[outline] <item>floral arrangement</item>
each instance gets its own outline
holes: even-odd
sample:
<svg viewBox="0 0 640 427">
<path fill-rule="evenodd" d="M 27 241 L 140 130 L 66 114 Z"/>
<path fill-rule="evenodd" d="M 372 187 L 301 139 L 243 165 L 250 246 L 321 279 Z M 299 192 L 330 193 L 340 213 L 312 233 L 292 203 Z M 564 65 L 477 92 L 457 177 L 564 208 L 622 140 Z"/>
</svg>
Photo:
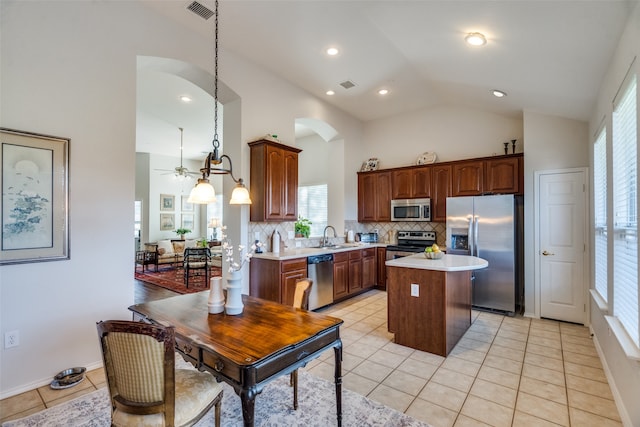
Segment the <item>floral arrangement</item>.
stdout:
<svg viewBox="0 0 640 427">
<path fill-rule="evenodd" d="M 225 260 L 229 265 L 229 273 L 241 270 L 245 263 L 249 262 L 257 248 L 262 246 L 261 242 L 251 245 L 250 250 L 246 251 L 245 245 L 238 245 L 238 250 L 240 259 L 238 260 L 234 259 L 234 247 L 228 238 L 226 231 L 227 226 L 222 225 L 222 248 L 226 256 Z"/>
</svg>

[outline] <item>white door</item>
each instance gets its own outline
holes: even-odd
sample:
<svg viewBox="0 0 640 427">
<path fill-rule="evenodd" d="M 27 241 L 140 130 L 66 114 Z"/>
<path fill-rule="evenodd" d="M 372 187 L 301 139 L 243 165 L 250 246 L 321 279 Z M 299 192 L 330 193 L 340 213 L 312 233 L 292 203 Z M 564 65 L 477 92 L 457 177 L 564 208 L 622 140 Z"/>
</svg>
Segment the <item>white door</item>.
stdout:
<svg viewBox="0 0 640 427">
<path fill-rule="evenodd" d="M 540 289 L 540 317 L 584 324 L 586 316 L 586 279 L 585 275 L 586 243 L 586 170 L 573 170 L 565 171 L 538 172 L 538 230 L 537 264 Z"/>
</svg>

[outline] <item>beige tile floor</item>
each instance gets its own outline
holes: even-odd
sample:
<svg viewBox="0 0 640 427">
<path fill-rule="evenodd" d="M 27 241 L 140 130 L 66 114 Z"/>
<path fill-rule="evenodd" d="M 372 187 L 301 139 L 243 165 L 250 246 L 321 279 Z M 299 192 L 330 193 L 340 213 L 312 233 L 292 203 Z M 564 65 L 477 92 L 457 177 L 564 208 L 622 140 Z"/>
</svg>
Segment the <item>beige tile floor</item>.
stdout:
<svg viewBox="0 0 640 427">
<path fill-rule="evenodd" d="M 345 323 L 341 329 L 344 347 L 343 374 L 344 387 L 438 427 L 495 426 L 622 426 L 609 386 L 587 328 L 553 321 L 505 317 L 500 315 L 473 311 L 473 325 L 447 358 L 393 344 L 393 335 L 387 332 L 386 292 L 371 291 L 322 311 L 343 319 Z M 0 421 L 19 418 L 90 392 L 106 385 L 103 370 L 90 371 L 83 382 L 69 389 L 55 391 L 46 386 L 0 401 Z M 331 350 L 307 365 L 306 370 L 328 380 L 333 381 L 333 351 Z"/>
</svg>

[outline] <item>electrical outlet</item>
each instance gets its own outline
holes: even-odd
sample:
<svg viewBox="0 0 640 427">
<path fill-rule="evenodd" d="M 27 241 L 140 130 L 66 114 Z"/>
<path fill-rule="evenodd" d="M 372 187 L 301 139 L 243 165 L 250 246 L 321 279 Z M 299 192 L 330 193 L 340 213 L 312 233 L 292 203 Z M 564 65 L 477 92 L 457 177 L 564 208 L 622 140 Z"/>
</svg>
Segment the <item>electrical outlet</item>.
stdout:
<svg viewBox="0 0 640 427">
<path fill-rule="evenodd" d="M 412 283 L 411 286 L 411 296 L 415 297 L 419 297 L 419 284 Z"/>
<path fill-rule="evenodd" d="M 5 349 L 15 347 L 19 345 L 19 331 L 17 330 L 13 330 L 15 331 L 10 331 L 5 333 L 5 346 L 4 344 Z"/>
</svg>

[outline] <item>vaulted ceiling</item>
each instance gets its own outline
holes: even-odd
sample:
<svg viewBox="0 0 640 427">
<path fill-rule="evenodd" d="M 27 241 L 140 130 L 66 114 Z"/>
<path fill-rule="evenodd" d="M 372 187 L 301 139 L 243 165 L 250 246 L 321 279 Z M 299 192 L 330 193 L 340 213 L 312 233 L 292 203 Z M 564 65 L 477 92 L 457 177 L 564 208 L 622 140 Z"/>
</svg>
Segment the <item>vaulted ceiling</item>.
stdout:
<svg viewBox="0 0 640 427">
<path fill-rule="evenodd" d="M 376 120 L 430 107 L 446 105 L 473 107 L 519 118 L 525 110 L 587 121 L 592 111 L 600 84 L 625 24 L 629 12 L 638 0 L 504 0 L 500 1 L 404 0 L 355 1 L 303 0 L 272 1 L 268 0 L 222 0 L 220 4 L 220 42 L 223 49 L 240 55 L 268 69 L 319 98 L 364 121 Z M 187 9 L 193 0 L 145 1 L 149 7 L 202 34 L 211 37 L 214 18 L 206 20 Z M 471 32 L 482 32 L 488 40 L 484 47 L 471 47 L 464 42 L 464 36 Z M 148 88 L 149 91 L 178 89 L 158 78 L 163 87 Z M 216 7 L 213 0 L 199 0 L 200 4 L 212 10 Z M 507 97 L 497 98 L 490 93 L 495 88 L 507 93 Z M 331 57 L 326 54 L 327 47 L 338 47 L 339 54 Z M 166 112 L 154 111 L 153 115 L 171 114 L 172 106 L 166 106 Z M 339 84 L 349 80 L 355 85 L 347 90 Z M 376 93 L 381 87 L 390 90 L 385 97 Z M 176 129 L 173 150 L 176 154 L 179 134 Z M 326 94 L 327 90 L 336 91 L 332 97 Z M 185 124 L 185 142 L 189 129 Z"/>
</svg>

